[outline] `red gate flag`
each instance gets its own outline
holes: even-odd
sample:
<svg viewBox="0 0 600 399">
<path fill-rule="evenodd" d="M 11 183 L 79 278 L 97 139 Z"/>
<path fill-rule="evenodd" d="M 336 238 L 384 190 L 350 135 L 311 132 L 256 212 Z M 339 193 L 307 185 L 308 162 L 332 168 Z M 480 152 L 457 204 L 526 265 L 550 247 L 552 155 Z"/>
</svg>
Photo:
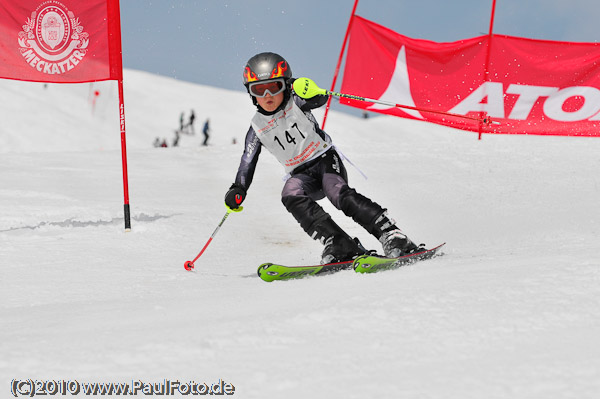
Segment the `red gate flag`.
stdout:
<svg viewBox="0 0 600 399">
<path fill-rule="evenodd" d="M 107 80 L 122 80 L 121 42 L 118 0 L 0 0 L 0 78 L 28 81 L 64 83 L 74 83 Z"/>
<path fill-rule="evenodd" d="M 483 112 L 499 123 L 482 127 L 485 133 L 585 136 L 599 136 L 600 118 L 600 44 L 535 40 L 502 35 L 482 36 L 449 43 L 440 43 L 407 37 L 356 15 L 352 27 L 341 92 L 419 108 L 477 117 Z M 478 131 L 479 123 L 455 117 L 340 98 L 341 103 L 377 112 L 432 122 L 470 131 Z M 486 80 L 485 68 L 488 45 L 491 45 L 488 76 Z"/>
<path fill-rule="evenodd" d="M 119 95 L 119 111 L 122 157 L 124 196 L 124 215 L 126 231 L 130 229 L 130 212 L 127 167 L 125 127 L 125 110 L 124 103 L 119 0 L 0 0 L 0 78 L 28 81 L 59 83 L 79 83 L 106 80 L 117 80 Z"/>
</svg>

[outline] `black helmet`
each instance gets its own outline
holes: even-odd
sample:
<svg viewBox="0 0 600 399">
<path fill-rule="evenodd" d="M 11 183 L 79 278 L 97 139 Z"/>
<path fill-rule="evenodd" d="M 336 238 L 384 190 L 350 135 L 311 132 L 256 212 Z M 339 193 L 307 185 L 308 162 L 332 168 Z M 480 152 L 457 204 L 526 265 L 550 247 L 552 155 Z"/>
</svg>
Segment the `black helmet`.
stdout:
<svg viewBox="0 0 600 399">
<path fill-rule="evenodd" d="M 284 78 L 286 81 L 292 77 L 292 69 L 284 58 L 277 54 L 269 52 L 265 52 L 256 55 L 249 59 L 245 67 L 243 74 L 243 83 L 248 88 L 248 84 L 253 82 L 280 78 Z"/>
</svg>

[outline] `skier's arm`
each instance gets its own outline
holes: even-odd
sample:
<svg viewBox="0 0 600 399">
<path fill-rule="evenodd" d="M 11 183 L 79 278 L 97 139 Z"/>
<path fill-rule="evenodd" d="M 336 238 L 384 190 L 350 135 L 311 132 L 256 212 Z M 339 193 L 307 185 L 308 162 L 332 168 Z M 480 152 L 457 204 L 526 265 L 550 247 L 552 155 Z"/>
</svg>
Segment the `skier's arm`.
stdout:
<svg viewBox="0 0 600 399">
<path fill-rule="evenodd" d="M 261 142 L 251 126 L 247 133 L 245 141 L 245 147 L 236 176 L 235 181 L 231 186 L 225 196 L 225 202 L 230 208 L 235 209 L 242 203 L 246 196 L 246 193 L 252 183 L 253 177 L 260 153 L 261 149 Z"/>
<path fill-rule="evenodd" d="M 305 104 L 299 105 L 303 112 L 304 111 L 311 110 L 317 108 L 318 108 L 326 104 L 328 100 L 329 95 L 317 95 L 313 97 L 308 99 L 301 99 L 300 97 L 296 97 L 300 99 Z"/>
<path fill-rule="evenodd" d="M 292 92 L 294 95 L 296 104 L 305 112 L 313 109 L 318 108 L 326 104 L 328 100 L 329 96 L 327 95 L 315 95 L 312 97 L 308 98 L 305 96 L 299 96 L 293 88 Z M 293 85 L 296 80 L 295 78 L 290 79 L 290 84 Z"/>
<path fill-rule="evenodd" d="M 244 153 L 243 153 L 235 180 L 235 183 L 241 186 L 246 190 L 250 187 L 261 150 L 262 145 L 253 128 L 251 126 L 246 134 Z"/>
</svg>

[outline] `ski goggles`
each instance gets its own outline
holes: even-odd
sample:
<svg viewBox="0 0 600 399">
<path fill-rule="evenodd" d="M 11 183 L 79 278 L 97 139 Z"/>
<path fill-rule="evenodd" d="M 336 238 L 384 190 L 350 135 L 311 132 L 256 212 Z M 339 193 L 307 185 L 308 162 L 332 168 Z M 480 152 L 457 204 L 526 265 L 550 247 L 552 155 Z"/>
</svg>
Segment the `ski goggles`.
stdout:
<svg viewBox="0 0 600 399">
<path fill-rule="evenodd" d="M 286 87 L 284 79 L 280 78 L 278 79 L 272 80 L 264 82 L 255 82 L 250 84 L 248 88 L 251 95 L 255 97 L 265 97 L 268 92 L 272 97 L 284 91 L 285 87 Z"/>
</svg>

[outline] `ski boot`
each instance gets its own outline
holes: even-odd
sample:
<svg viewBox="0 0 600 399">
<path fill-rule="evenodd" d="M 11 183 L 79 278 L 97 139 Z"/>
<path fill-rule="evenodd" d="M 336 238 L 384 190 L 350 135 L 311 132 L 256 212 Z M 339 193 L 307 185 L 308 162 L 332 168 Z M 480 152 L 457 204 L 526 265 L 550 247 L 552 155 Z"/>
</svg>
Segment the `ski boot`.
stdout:
<svg viewBox="0 0 600 399">
<path fill-rule="evenodd" d="M 321 264 L 342 262 L 351 260 L 360 255 L 366 252 L 357 240 L 355 241 L 332 220 L 331 217 L 327 216 L 313 224 L 309 230 L 311 237 L 321 242 L 325 245 L 321 258 Z"/>
<path fill-rule="evenodd" d="M 355 259 L 357 256 L 369 253 L 360 243 L 357 238 L 352 239 L 346 235 L 335 235 L 328 238 L 325 242 L 325 247 L 322 253 L 321 260 L 321 264 L 334 263 L 349 261 Z"/>
<path fill-rule="evenodd" d="M 378 238 L 382 245 L 385 257 L 398 257 L 410 254 L 426 251 L 425 244 L 416 245 L 396 226 L 395 221 L 387 216 L 387 212 L 384 211 L 377 219 L 375 223 L 376 231 L 379 236 Z"/>
<path fill-rule="evenodd" d="M 395 229 L 384 233 L 379 240 L 381 243 L 386 257 L 398 257 L 410 254 L 426 251 L 424 244 L 416 245 L 404 234 L 399 229 Z"/>
</svg>

